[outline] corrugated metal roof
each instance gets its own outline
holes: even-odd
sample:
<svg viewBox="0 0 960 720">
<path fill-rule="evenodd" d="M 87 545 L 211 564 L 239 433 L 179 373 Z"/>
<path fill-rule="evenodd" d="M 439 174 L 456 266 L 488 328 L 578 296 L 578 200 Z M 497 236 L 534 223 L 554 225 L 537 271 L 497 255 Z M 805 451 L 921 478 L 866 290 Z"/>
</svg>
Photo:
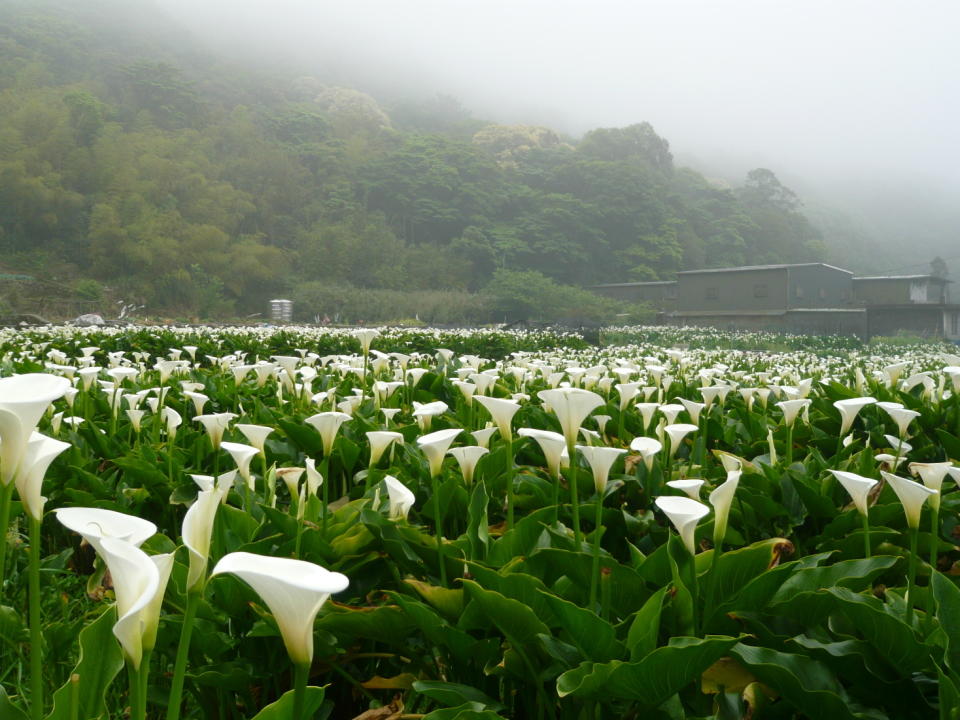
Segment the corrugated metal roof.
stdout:
<svg viewBox="0 0 960 720">
<path fill-rule="evenodd" d="M 637 287 L 660 286 L 675 285 L 677 281 L 675 279 L 670 281 L 648 281 L 630 282 L 618 283 L 602 284 L 590 286 L 592 288 L 604 288 L 627 287 Z"/>
<path fill-rule="evenodd" d="M 768 270 L 774 270 L 807 267 L 825 267 L 848 274 L 853 275 L 852 272 L 835 266 L 824 263 L 796 263 L 792 264 L 779 264 L 765 265 L 745 266 L 681 271 L 676 274 L 680 275 L 713 273 L 738 272 Z"/>
<path fill-rule="evenodd" d="M 855 276 L 852 280 L 857 281 L 906 280 L 915 280 L 924 279 L 938 281 L 946 283 L 952 283 L 953 281 L 941 277 L 928 274 L 917 274 L 915 275 L 897 275 L 875 276 Z"/>
</svg>

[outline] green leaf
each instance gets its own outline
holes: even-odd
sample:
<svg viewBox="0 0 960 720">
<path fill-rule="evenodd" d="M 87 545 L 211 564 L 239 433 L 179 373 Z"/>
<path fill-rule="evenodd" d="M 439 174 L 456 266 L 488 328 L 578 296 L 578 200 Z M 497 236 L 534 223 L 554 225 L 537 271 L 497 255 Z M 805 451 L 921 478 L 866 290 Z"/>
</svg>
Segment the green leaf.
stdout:
<svg viewBox="0 0 960 720">
<path fill-rule="evenodd" d="M 627 645 L 630 651 L 631 661 L 638 661 L 657 648 L 660 625 L 660 618 L 663 602 L 667 592 L 667 587 L 661 589 L 648 599 L 642 608 L 636 614 L 628 632 Z"/>
<path fill-rule="evenodd" d="M 289 690 L 275 702 L 265 707 L 255 716 L 252 720 L 289 720 L 293 717 L 294 701 L 294 690 Z M 312 718 L 324 703 L 325 687 L 307 686 L 304 700 L 303 717 Z"/>
<path fill-rule="evenodd" d="M 550 634 L 549 629 L 528 606 L 494 591 L 485 589 L 475 582 L 464 579 L 463 584 L 470 598 L 497 627 L 511 643 L 524 646 L 536 643 L 538 634 Z"/>
<path fill-rule="evenodd" d="M 786 601 L 800 593 L 811 592 L 836 586 L 848 588 L 855 591 L 863 590 L 871 585 L 873 580 L 898 562 L 899 558 L 891 556 L 876 556 L 871 558 L 842 561 L 829 566 L 809 568 L 797 571 L 781 586 L 771 602 L 775 604 Z"/>
<path fill-rule="evenodd" d="M 0 717 L 4 720 L 28 720 L 28 715 L 12 704 L 4 688 L 0 684 Z"/>
<path fill-rule="evenodd" d="M 477 483 L 471 495 L 468 508 L 468 524 L 466 533 L 470 548 L 470 559 L 481 560 L 485 558 L 489 545 L 489 537 L 488 528 L 489 522 L 487 510 L 489 499 L 483 483 Z"/>
<path fill-rule="evenodd" d="M 438 702 L 450 707 L 472 703 L 480 704 L 484 709 L 496 711 L 503 709 L 503 705 L 489 697 L 481 691 L 473 687 L 456 683 L 433 681 L 418 681 L 413 683 L 414 690 Z"/>
<path fill-rule="evenodd" d="M 515 524 L 513 529 L 508 531 L 491 546 L 487 562 L 494 567 L 499 567 L 509 562 L 515 557 L 529 555 L 538 547 L 545 547 L 549 544 L 545 538 L 549 537 L 545 525 L 552 516 L 553 508 L 543 508 L 530 514 Z"/>
<path fill-rule="evenodd" d="M 481 703 L 469 702 L 457 707 L 436 710 L 424 716 L 422 720 L 503 720 L 502 716 L 491 710 L 486 710 Z"/>
<path fill-rule="evenodd" d="M 673 635 L 695 635 L 695 607 L 697 600 L 693 594 L 693 590 L 696 586 L 695 575 L 695 562 L 683 542 L 678 536 L 671 533 L 668 538 L 667 547 L 672 577 L 672 584 L 673 590 L 671 603 L 676 624 Z"/>
<path fill-rule="evenodd" d="M 649 708 L 658 706 L 683 688 L 696 681 L 703 672 L 738 643 L 738 638 L 716 636 L 702 639 L 689 637 L 672 638 L 670 645 L 656 649 L 638 662 L 584 663 L 576 669 L 563 673 L 557 680 L 557 691 L 561 698 L 570 695 L 578 697 L 628 699 Z"/>
<path fill-rule="evenodd" d="M 776 691 L 807 717 L 828 718 L 832 720 L 853 720 L 861 716 L 851 711 L 849 702 L 836 678 L 826 666 L 803 655 L 784 653 L 767 648 L 755 647 L 738 644 L 731 652 L 764 683 Z"/>
<path fill-rule="evenodd" d="M 316 628 L 329 632 L 341 638 L 346 642 L 351 638 L 359 637 L 396 646 L 404 645 L 413 626 L 400 608 L 395 606 L 364 607 L 358 608 L 329 604 L 324 608 L 328 611 L 317 620 Z"/>
<path fill-rule="evenodd" d="M 937 610 L 936 616 L 940 627 L 946 638 L 946 650 L 944 659 L 947 667 L 955 674 L 960 674 L 960 588 L 942 573 L 934 571 L 932 575 L 931 584 L 932 591 Z"/>
<path fill-rule="evenodd" d="M 79 686 L 77 690 L 78 714 L 79 718 L 99 718 L 107 712 L 104 697 L 112 681 L 123 667 L 122 653 L 112 631 L 117 618 L 115 608 L 111 607 L 79 632 L 79 660 L 71 675 L 79 675 Z M 72 690 L 70 679 L 53 694 L 53 708 L 46 720 L 69 720 Z"/>
<path fill-rule="evenodd" d="M 584 659 L 596 662 L 605 662 L 622 657 L 625 653 L 625 648 L 617 639 L 614 627 L 594 613 L 546 592 L 541 591 L 557 618 L 561 627 L 570 638 L 583 655 Z"/>
<path fill-rule="evenodd" d="M 940 672 L 938 685 L 939 693 L 939 703 L 940 709 L 939 720 L 960 720 L 960 692 L 952 678 Z M 2 709 L 2 703 L 0 703 L 0 709 Z"/>
</svg>

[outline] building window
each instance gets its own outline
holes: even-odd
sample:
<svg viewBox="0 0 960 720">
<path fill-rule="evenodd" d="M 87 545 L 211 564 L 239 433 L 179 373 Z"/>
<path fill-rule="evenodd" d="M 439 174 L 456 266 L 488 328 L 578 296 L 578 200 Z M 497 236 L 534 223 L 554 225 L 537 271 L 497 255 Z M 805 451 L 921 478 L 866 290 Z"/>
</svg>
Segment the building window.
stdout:
<svg viewBox="0 0 960 720">
<path fill-rule="evenodd" d="M 799 285 L 795 287 L 795 297 L 799 299 L 804 297 L 804 288 Z"/>
<path fill-rule="evenodd" d="M 763 298 L 768 297 L 768 288 L 767 284 L 755 284 L 754 287 L 753 294 L 755 298 Z"/>
<path fill-rule="evenodd" d="M 827 292 L 825 288 L 821 287 L 819 290 L 819 298 L 822 300 L 827 298 Z"/>
<path fill-rule="evenodd" d="M 849 292 L 846 290 L 842 290 L 840 294 L 840 299 L 843 301 L 848 301 L 849 299 Z"/>
<path fill-rule="evenodd" d="M 717 287 L 707 287 L 705 293 L 705 299 L 710 300 L 717 300 L 719 296 L 718 289 Z"/>
</svg>

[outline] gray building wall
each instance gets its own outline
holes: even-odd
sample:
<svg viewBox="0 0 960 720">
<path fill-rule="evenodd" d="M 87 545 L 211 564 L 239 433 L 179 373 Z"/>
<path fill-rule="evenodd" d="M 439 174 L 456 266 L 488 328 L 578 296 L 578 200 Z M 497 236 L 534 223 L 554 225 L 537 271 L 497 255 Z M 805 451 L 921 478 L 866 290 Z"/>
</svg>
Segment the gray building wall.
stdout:
<svg viewBox="0 0 960 720">
<path fill-rule="evenodd" d="M 750 269 L 719 272 L 678 272 L 678 288 L 677 311 L 749 311 L 784 310 L 787 306 L 787 273 L 785 268 L 770 269 Z"/>
<path fill-rule="evenodd" d="M 677 295 L 677 281 L 655 281 L 653 282 L 622 283 L 593 286 L 589 288 L 594 292 L 603 296 L 627 302 L 646 303 L 657 310 L 664 310 L 673 309 Z"/>
<path fill-rule="evenodd" d="M 888 278 L 854 278 L 853 283 L 855 300 L 862 305 L 888 305 L 913 303 L 942 304 L 949 302 L 946 282 L 938 278 L 929 278 L 892 277 Z M 925 292 L 920 293 L 926 297 L 922 301 L 918 298 L 917 286 L 924 286 Z"/>
<path fill-rule="evenodd" d="M 789 279 L 788 308 L 842 308 L 852 306 L 852 273 L 825 265 L 800 265 L 787 268 Z"/>
</svg>

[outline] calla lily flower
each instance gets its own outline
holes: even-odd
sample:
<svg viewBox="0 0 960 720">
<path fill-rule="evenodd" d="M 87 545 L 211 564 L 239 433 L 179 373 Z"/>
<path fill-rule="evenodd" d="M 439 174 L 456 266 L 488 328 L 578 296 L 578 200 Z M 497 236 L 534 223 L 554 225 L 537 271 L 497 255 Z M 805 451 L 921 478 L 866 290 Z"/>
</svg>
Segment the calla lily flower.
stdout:
<svg viewBox="0 0 960 720">
<path fill-rule="evenodd" d="M 938 491 L 911 480 L 885 471 L 881 471 L 882 476 L 898 496 L 903 506 L 908 525 L 912 529 L 919 528 L 922 507 L 925 501 L 938 494 Z"/>
<path fill-rule="evenodd" d="M 670 496 L 660 496 L 655 499 L 655 504 L 666 514 L 677 530 L 691 555 L 695 554 L 695 532 L 698 522 L 709 513 L 709 507 L 688 497 Z"/>
<path fill-rule="evenodd" d="M 699 424 L 700 413 L 704 410 L 706 406 L 705 404 L 684 398 L 678 398 L 680 402 L 686 409 L 691 419 L 692 423 L 696 425 Z"/>
<path fill-rule="evenodd" d="M 474 399 L 480 404 L 490 413 L 500 432 L 501 438 L 508 440 L 512 438 L 511 422 L 513 417 L 520 408 L 520 404 L 515 401 L 481 395 L 476 395 Z"/>
<path fill-rule="evenodd" d="M 441 415 L 446 412 L 448 408 L 447 404 L 442 401 L 435 401 L 428 403 L 422 404 L 414 400 L 412 414 L 416 419 L 422 432 L 428 431 L 431 425 L 433 417 Z"/>
<path fill-rule="evenodd" d="M 310 417 L 306 418 L 306 422 L 315 428 L 320 435 L 323 443 L 324 455 L 328 457 L 332 451 L 334 442 L 337 434 L 342 424 L 346 421 L 351 419 L 351 415 L 341 412 L 331 411 L 316 414 Z"/>
<path fill-rule="evenodd" d="M 247 440 L 249 444 L 255 448 L 260 455 L 265 454 L 265 446 L 266 438 L 275 430 L 271 427 L 252 424 L 238 424 L 234 427 L 241 432 Z"/>
<path fill-rule="evenodd" d="M 322 605 L 331 595 L 345 590 L 349 582 L 346 576 L 325 569 L 312 563 L 293 559 L 269 557 L 236 551 L 225 556 L 217 564 L 211 575 L 231 573 L 243 580 L 257 592 L 275 617 L 289 655 L 294 665 L 310 665 L 313 657 L 313 632 L 314 620 Z"/>
<path fill-rule="evenodd" d="M 303 474 L 305 469 L 301 467 L 284 467 L 276 469 L 276 476 L 283 481 L 287 488 L 292 504 L 299 496 L 299 482 L 300 478 Z"/>
<path fill-rule="evenodd" d="M 899 436 L 902 438 L 906 436 L 909 424 L 914 419 L 920 416 L 919 412 L 904 408 L 900 403 L 886 402 L 878 402 L 877 406 L 882 408 L 894 421 L 898 426 Z"/>
<path fill-rule="evenodd" d="M 441 473 L 443 459 L 454 440 L 463 430 L 459 428 L 450 428 L 436 431 L 420 437 L 417 440 L 418 446 L 427 458 L 429 464 L 431 477 L 436 477 Z"/>
<path fill-rule="evenodd" d="M 655 413 L 660 407 L 659 403 L 651 402 L 646 402 L 642 403 L 636 403 L 635 407 L 640 411 L 643 423 L 643 430 L 646 431 L 649 427 Z"/>
<path fill-rule="evenodd" d="M 939 510 L 943 481 L 949 471 L 953 466 L 952 462 L 921 463 L 910 463 L 908 467 L 910 471 L 913 475 L 918 476 L 926 487 L 937 491 L 936 496 L 931 496 L 929 504 L 935 510 Z"/>
<path fill-rule="evenodd" d="M 214 450 L 218 451 L 221 446 L 223 435 L 229 424 L 237 415 L 230 412 L 202 415 L 194 417 L 193 420 L 201 423 L 204 427 L 211 441 Z"/>
<path fill-rule="evenodd" d="M 160 413 L 160 417 L 164 425 L 168 437 L 171 442 L 175 439 L 177 429 L 182 423 L 182 418 L 176 410 L 165 406 Z"/>
<path fill-rule="evenodd" d="M 41 522 L 46 498 L 42 496 L 42 483 L 47 470 L 55 458 L 72 446 L 68 443 L 53 439 L 39 433 L 32 433 L 15 479 L 16 488 L 26 514 L 37 522 Z"/>
<path fill-rule="evenodd" d="M 793 426 L 799 413 L 805 410 L 810 405 L 812 401 L 806 398 L 797 399 L 782 401 L 775 404 L 783 411 L 785 425 L 789 427 Z"/>
<path fill-rule="evenodd" d="M 842 421 L 839 435 L 844 436 L 848 433 L 855 419 L 862 408 L 866 406 L 877 402 L 875 398 L 871 397 L 860 397 L 835 401 L 833 404 L 841 414 Z"/>
<path fill-rule="evenodd" d="M 221 503 L 225 503 L 227 498 L 227 494 L 233 486 L 238 472 L 237 470 L 231 470 L 221 474 L 216 477 L 200 474 L 191 474 L 190 476 L 201 491 L 217 490 L 222 494 Z"/>
<path fill-rule="evenodd" d="M 588 415 L 594 410 L 604 404 L 603 397 L 591 391 L 575 388 L 557 388 L 539 391 L 538 396 L 542 402 L 549 406 L 558 417 L 566 443 L 573 446 L 576 442 L 580 427 Z"/>
<path fill-rule="evenodd" d="M 714 544 L 718 548 L 722 545 L 727 529 L 730 510 L 738 487 L 742 472 L 738 470 L 728 470 L 726 480 L 711 492 L 708 498 L 714 509 L 715 516 L 714 525 Z"/>
<path fill-rule="evenodd" d="M 151 650 L 155 640 L 162 600 L 173 562 L 173 555 L 169 554 L 153 560 L 136 546 L 110 537 L 102 539 L 99 552 L 110 571 L 117 602 L 118 619 L 113 628 L 113 633 L 120 643 L 125 659 L 135 670 L 139 670 L 143 654 L 145 639 Z"/>
<path fill-rule="evenodd" d="M 552 431 L 528 428 L 522 428 L 517 431 L 519 436 L 533 438 L 538 444 L 544 456 L 551 476 L 558 477 L 560 472 L 562 455 L 567 448 L 563 435 Z"/>
<path fill-rule="evenodd" d="M 397 478 L 387 475 L 384 479 L 387 488 L 389 499 L 389 514 L 391 519 L 396 520 L 406 520 L 409 512 L 415 501 L 415 495 L 401 482 Z"/>
<path fill-rule="evenodd" d="M 622 382 L 615 385 L 619 396 L 619 408 L 621 412 L 625 411 L 631 401 L 639 394 L 641 383 L 637 382 Z"/>
<path fill-rule="evenodd" d="M 459 465 L 465 484 L 468 486 L 472 484 L 476 465 L 480 458 L 489 453 L 489 449 L 479 446 L 465 446 L 450 449 L 447 453 L 456 459 Z"/>
<path fill-rule="evenodd" d="M 203 414 L 204 407 L 209 400 L 208 396 L 202 393 L 190 391 L 185 391 L 183 394 L 192 401 L 195 411 L 195 415 L 199 416 Z"/>
<path fill-rule="evenodd" d="M 315 459 L 307 457 L 304 460 L 306 475 L 306 485 L 308 495 L 315 495 L 322 485 L 324 481 L 323 475 L 316 470 L 316 466 Z"/>
<path fill-rule="evenodd" d="M 692 432 L 696 432 L 699 428 L 695 425 L 683 423 L 677 424 L 669 424 L 664 427 L 664 431 L 670 439 L 670 458 L 674 457 L 679 446 L 686 435 Z"/>
<path fill-rule="evenodd" d="M 685 409 L 683 405 L 675 403 L 671 404 L 666 404 L 658 406 L 658 409 L 664 416 L 668 425 L 675 423 L 678 416 Z"/>
<path fill-rule="evenodd" d="M 489 448 L 489 443 L 493 435 L 498 432 L 498 428 L 494 427 L 490 427 L 470 432 L 480 447 Z M 521 430 L 518 434 L 523 434 Z"/>
<path fill-rule="evenodd" d="M 258 454 L 258 450 L 254 446 L 239 443 L 227 442 L 221 442 L 221 448 L 229 453 L 236 464 L 239 473 L 251 491 L 255 490 L 255 483 L 250 470 L 250 465 L 252 458 Z"/>
<path fill-rule="evenodd" d="M 693 500 L 700 501 L 700 493 L 705 481 L 701 479 L 681 479 L 668 481 L 666 485 L 685 494 Z"/>
<path fill-rule="evenodd" d="M 642 436 L 638 436 L 631 441 L 630 449 L 636 452 L 639 452 L 646 466 L 648 471 L 652 471 L 654 456 L 662 450 L 662 443 L 656 439 Z"/>
<path fill-rule="evenodd" d="M 188 593 L 198 592 L 202 589 L 209 557 L 211 539 L 215 517 L 222 498 L 222 492 L 218 489 L 200 491 L 196 500 L 187 511 L 183 522 L 182 533 L 183 541 L 189 553 L 189 567 L 186 588 Z"/>
<path fill-rule="evenodd" d="M 378 463 L 383 455 L 390 447 L 395 442 L 403 443 L 404 439 L 401 433 L 393 431 L 369 431 L 366 433 L 370 446 L 370 460 L 369 465 L 372 467 Z"/>
<path fill-rule="evenodd" d="M 108 538 L 115 538 L 137 547 L 158 532 L 154 523 L 138 517 L 102 508 L 72 507 L 70 508 L 60 508 L 54 511 L 58 521 L 70 530 L 79 534 L 100 553 L 101 539 Z"/>
<path fill-rule="evenodd" d="M 857 510 L 865 517 L 868 513 L 868 504 L 869 494 L 878 483 L 875 479 L 867 478 L 851 472 L 835 470 L 830 471 L 851 497 Z"/>
<path fill-rule="evenodd" d="M 375 329 L 362 329 L 354 331 L 354 335 L 360 342 L 362 347 L 362 351 L 365 355 L 369 353 L 371 344 L 374 339 L 380 336 L 380 332 Z"/>
<path fill-rule="evenodd" d="M 7 486 L 13 481 L 31 438 L 31 434 L 49 405 L 64 394 L 70 387 L 70 381 L 60 376 L 40 373 L 33 373 L 12 376 L 0 379 L 0 458 L 0 482 Z"/>
<path fill-rule="evenodd" d="M 598 446 L 575 446 L 586 459 L 591 468 L 597 493 L 602 496 L 607 484 L 610 469 L 617 458 L 626 453 L 626 449 Z"/>
</svg>

